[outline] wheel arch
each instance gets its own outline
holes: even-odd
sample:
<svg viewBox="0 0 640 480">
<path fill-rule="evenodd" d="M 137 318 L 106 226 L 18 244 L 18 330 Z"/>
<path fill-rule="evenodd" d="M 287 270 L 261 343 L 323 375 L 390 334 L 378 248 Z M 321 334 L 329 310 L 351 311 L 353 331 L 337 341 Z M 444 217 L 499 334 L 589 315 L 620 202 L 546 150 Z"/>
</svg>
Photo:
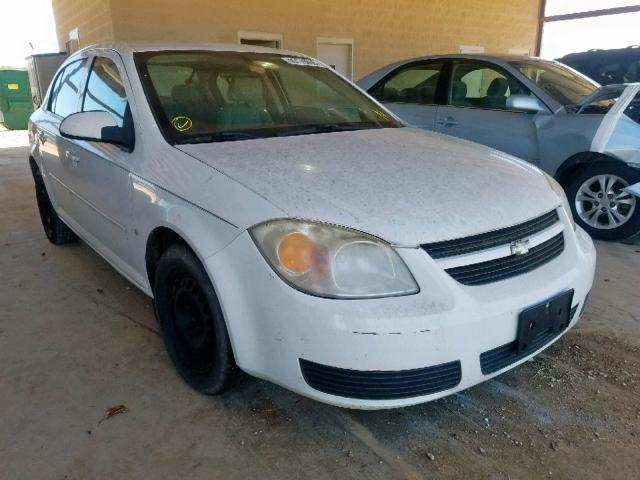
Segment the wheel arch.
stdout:
<svg viewBox="0 0 640 480">
<path fill-rule="evenodd" d="M 564 187 L 573 174 L 585 165 L 596 163 L 608 163 L 619 162 L 621 161 L 606 154 L 588 151 L 584 151 L 573 155 L 564 161 L 556 171 L 554 176 L 557 181 Z"/>
<path fill-rule="evenodd" d="M 180 245 L 185 247 L 191 252 L 202 262 L 203 260 L 187 239 L 173 228 L 166 226 L 158 226 L 151 231 L 147 238 L 145 252 L 145 264 L 147 277 L 151 291 L 153 292 L 155 275 L 158 262 L 166 250 L 174 245 Z"/>
<path fill-rule="evenodd" d="M 36 170 L 40 170 L 40 168 L 38 164 L 33 155 L 29 155 L 28 159 L 29 165 L 33 174 Z"/>
</svg>

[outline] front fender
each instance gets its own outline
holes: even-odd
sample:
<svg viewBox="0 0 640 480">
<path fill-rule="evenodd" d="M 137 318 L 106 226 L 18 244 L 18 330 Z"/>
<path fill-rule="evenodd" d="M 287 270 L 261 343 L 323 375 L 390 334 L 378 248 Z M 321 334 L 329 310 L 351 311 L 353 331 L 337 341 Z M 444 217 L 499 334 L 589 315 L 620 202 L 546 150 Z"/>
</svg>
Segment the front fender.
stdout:
<svg viewBox="0 0 640 480">
<path fill-rule="evenodd" d="M 180 236 L 190 247 L 204 264 L 206 259 L 221 250 L 243 231 L 240 228 L 185 200 L 131 173 L 130 177 L 132 192 L 132 224 L 130 241 L 134 250 L 132 260 L 135 269 L 144 280 L 143 290 L 152 297 L 152 290 L 148 278 L 145 257 L 147 242 L 152 232 L 160 226 L 171 230 Z"/>
</svg>

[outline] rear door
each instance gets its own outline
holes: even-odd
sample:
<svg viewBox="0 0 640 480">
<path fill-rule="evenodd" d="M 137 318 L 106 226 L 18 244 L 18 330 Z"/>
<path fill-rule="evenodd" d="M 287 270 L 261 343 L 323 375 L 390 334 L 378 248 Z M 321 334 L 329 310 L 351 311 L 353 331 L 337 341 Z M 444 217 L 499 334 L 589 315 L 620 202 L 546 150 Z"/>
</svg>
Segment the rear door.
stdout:
<svg viewBox="0 0 640 480">
<path fill-rule="evenodd" d="M 78 211 L 73 192 L 70 186 L 70 179 L 72 175 L 73 165 L 67 154 L 72 145 L 71 141 L 60 136 L 59 127 L 62 120 L 69 115 L 79 111 L 80 91 L 86 75 L 86 59 L 79 59 L 69 63 L 57 74 L 47 99 L 41 120 L 37 123 L 37 137 L 38 145 L 44 165 L 44 176 L 49 195 L 58 213 L 66 220 L 76 220 Z"/>
<path fill-rule="evenodd" d="M 433 130 L 435 126 L 435 122 L 438 106 L 439 93 L 442 87 L 441 81 L 444 62 L 440 60 L 430 60 L 410 63 L 402 66 L 390 73 L 370 89 L 369 93 L 411 126 Z"/>
<path fill-rule="evenodd" d="M 79 140 L 75 140 L 64 154 L 73 160 L 69 182 L 80 204 L 78 223 L 85 230 L 84 235 L 93 246 L 110 259 L 120 265 L 127 257 L 127 244 L 131 194 L 129 174 L 131 153 L 123 147 L 111 144 Z M 101 50 L 90 58 L 90 68 L 87 79 L 81 98 L 81 111 L 104 111 L 111 114 L 119 126 L 132 121 L 125 85 L 125 79 L 118 55 L 114 52 L 107 50 Z"/>
<path fill-rule="evenodd" d="M 535 120 L 544 113 L 537 114 L 510 109 L 508 105 L 508 97 L 513 94 L 526 95 L 533 95 L 530 90 L 509 73 L 499 67 L 489 63 L 475 60 L 456 60 L 451 63 L 450 73 L 447 77 L 445 105 L 439 106 L 436 122 L 436 130 L 442 133 L 470 140 L 505 152 L 534 163 L 538 163 L 538 138 Z"/>
</svg>

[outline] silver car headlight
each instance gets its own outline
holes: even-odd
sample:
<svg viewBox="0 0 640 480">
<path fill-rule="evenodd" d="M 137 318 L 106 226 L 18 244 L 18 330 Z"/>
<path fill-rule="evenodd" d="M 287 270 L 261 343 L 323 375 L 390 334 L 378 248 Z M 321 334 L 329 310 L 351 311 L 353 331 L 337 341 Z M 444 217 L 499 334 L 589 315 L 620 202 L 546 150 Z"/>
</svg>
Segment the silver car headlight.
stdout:
<svg viewBox="0 0 640 480">
<path fill-rule="evenodd" d="M 573 216 L 572 210 L 563 187 L 552 177 L 548 173 L 543 172 L 546 179 L 553 190 L 562 202 L 563 207 L 567 214 L 571 222 L 573 229 L 576 230 L 576 225 Z"/>
<path fill-rule="evenodd" d="M 351 229 L 318 222 L 289 219 L 269 221 L 252 227 L 249 232 L 259 250 L 276 273 L 289 284 L 300 291 L 313 295 L 331 298 L 372 298 L 416 294 L 419 289 L 412 275 L 403 261 L 392 247 L 380 239 Z"/>
</svg>

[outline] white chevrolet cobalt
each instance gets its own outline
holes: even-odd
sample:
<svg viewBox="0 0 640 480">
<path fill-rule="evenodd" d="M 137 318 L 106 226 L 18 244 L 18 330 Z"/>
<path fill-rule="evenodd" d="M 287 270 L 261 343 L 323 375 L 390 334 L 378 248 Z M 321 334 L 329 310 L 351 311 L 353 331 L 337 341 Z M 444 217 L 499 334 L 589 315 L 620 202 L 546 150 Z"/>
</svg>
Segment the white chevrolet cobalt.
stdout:
<svg viewBox="0 0 640 480">
<path fill-rule="evenodd" d="M 152 297 L 168 353 L 182 377 L 196 390 L 209 394 L 221 392 L 241 370 L 320 401 L 352 408 L 390 408 L 426 402 L 469 387 L 508 370 L 546 348 L 578 321 L 594 279 L 595 253 L 591 239 L 573 222 L 563 190 L 554 180 L 531 165 L 484 146 L 404 126 L 391 113 L 324 64 L 298 53 L 237 45 L 111 44 L 86 48 L 68 58 L 58 72 L 42 105 L 30 118 L 30 162 L 35 182 L 37 201 L 46 235 L 56 245 L 83 239 L 134 285 Z"/>
</svg>

